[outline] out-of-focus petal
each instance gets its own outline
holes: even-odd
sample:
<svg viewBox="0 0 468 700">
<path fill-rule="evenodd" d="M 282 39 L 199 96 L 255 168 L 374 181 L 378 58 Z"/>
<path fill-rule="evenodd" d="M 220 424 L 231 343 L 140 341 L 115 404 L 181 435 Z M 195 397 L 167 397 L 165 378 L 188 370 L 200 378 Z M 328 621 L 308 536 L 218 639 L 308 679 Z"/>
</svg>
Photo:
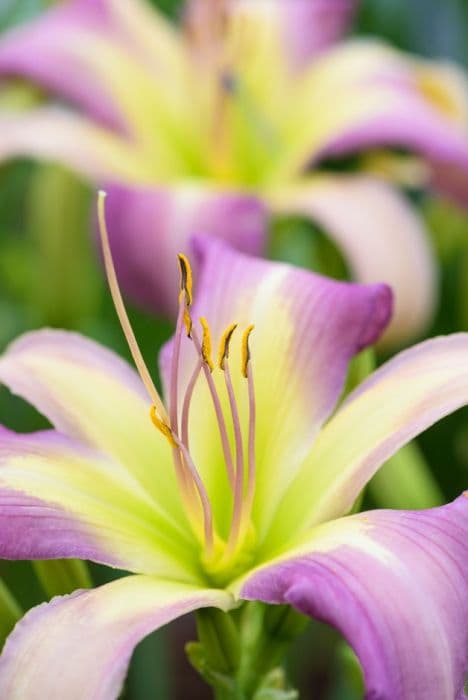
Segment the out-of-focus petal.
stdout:
<svg viewBox="0 0 468 700">
<path fill-rule="evenodd" d="M 44 107 L 26 111 L 3 111 L 0 115 L 0 160 L 22 156 L 39 158 L 60 163 L 73 169 L 91 179 L 100 181 L 112 178 L 119 178 L 129 182 L 151 182 L 157 174 L 157 170 L 143 157 L 136 145 L 62 108 Z"/>
<path fill-rule="evenodd" d="M 259 528 L 265 527 L 283 490 L 290 482 L 310 448 L 317 432 L 332 410 L 341 392 L 349 360 L 356 352 L 375 341 L 388 321 L 391 311 L 391 293 L 385 285 L 360 285 L 336 282 L 285 264 L 273 263 L 240 254 L 218 240 L 200 237 L 197 241 L 202 267 L 193 310 L 194 325 L 198 329 L 198 317 L 205 316 L 211 328 L 215 352 L 222 334 L 231 323 L 238 323 L 238 328 L 231 341 L 229 361 L 246 436 L 248 423 L 247 384 L 241 373 L 241 335 L 247 326 L 254 324 L 250 345 L 255 388 L 257 423 L 256 433 L 257 481 L 254 512 Z M 191 449 L 209 487 L 220 484 L 219 465 L 222 461 L 219 444 L 213 440 L 215 422 L 205 384 L 200 380 L 194 395 L 191 416 Z M 197 362 L 192 342 L 185 338 L 182 350 L 182 374 L 180 388 L 182 393 Z M 223 371 L 218 369 L 213 373 L 221 396 L 225 397 Z M 171 345 L 163 355 L 163 374 L 167 385 Z"/>
<path fill-rule="evenodd" d="M 129 576 L 91 591 L 79 591 L 33 609 L 18 624 L 9 638 L 0 659 L 0 696 L 12 700 L 64 700 L 92 700 L 115 700 L 120 694 L 133 649 L 149 633 L 185 614 L 204 607 L 217 607 L 227 611 L 231 605 L 232 598 L 223 591 L 213 590 L 160 580 L 146 576 Z"/>
<path fill-rule="evenodd" d="M 239 190 L 224 190 L 196 184 L 186 184 L 171 188 L 134 188 L 112 185 L 107 188 L 106 208 L 111 246 L 120 283 L 130 297 L 150 310 L 168 315 L 174 315 L 178 299 L 178 280 L 177 253 L 182 252 L 190 254 L 190 238 L 195 234 L 204 234 L 221 238 L 243 251 L 254 255 L 263 253 L 267 230 L 267 215 L 265 207 L 257 197 Z"/>
<path fill-rule="evenodd" d="M 344 155 L 373 147 L 403 148 L 421 154 L 430 164 L 437 163 L 434 173 L 441 167 L 456 171 L 466 184 L 468 173 L 468 126 L 462 116 L 465 102 L 460 93 L 467 93 L 466 79 L 459 71 L 457 80 L 446 81 L 434 71 L 429 82 L 430 64 L 423 65 L 390 48 L 378 43 L 360 40 L 348 43 L 326 53 L 305 72 L 284 108 L 283 123 L 284 153 L 279 155 L 277 163 L 279 170 L 271 169 L 271 178 L 289 176 L 312 161 Z"/>
<path fill-rule="evenodd" d="M 151 500 L 136 482 L 120 464 L 99 452 L 52 431 L 23 435 L 14 433 L 2 428 L 0 434 L 0 556 L 5 559 L 52 559 L 78 557 L 133 571 L 175 577 L 179 580 L 196 580 L 193 548 L 179 525 L 174 525 L 153 507 Z"/>
<path fill-rule="evenodd" d="M 98 0 L 94 3 L 83 0 L 72 0 L 51 9 L 36 20 L 11 32 L 0 44 L 0 76 L 20 75 L 45 86 L 59 97 L 77 104 L 88 116 L 126 135 L 139 149 L 138 157 L 145 169 L 162 172 L 167 176 L 201 164 L 200 120 L 196 118 L 195 100 L 190 92 L 194 83 L 187 52 L 176 30 L 157 12 L 138 0 L 127 3 L 114 0 Z M 133 178 L 126 178 L 116 169 L 115 176 L 124 180 Z M 42 143 L 47 143 L 47 137 L 42 135 Z M 86 164 L 85 154 L 81 160 Z"/>
<path fill-rule="evenodd" d="M 401 447 L 438 420 L 468 403 L 468 334 L 456 334 L 426 341 L 397 355 L 375 372 L 352 393 L 320 433 L 309 456 L 305 461 L 297 478 L 286 495 L 275 518 L 275 527 L 280 531 L 282 521 L 300 529 L 343 515 L 349 511 L 362 489 L 379 467 Z"/>
<path fill-rule="evenodd" d="M 282 36 L 283 42 L 283 49 L 291 64 L 295 68 L 302 68 L 319 53 L 341 39 L 349 26 L 356 7 L 356 0 L 292 0 L 284 2 L 284 0 L 231 0 L 231 7 L 233 12 L 240 12 L 249 17 L 257 19 L 259 33 L 270 23 L 275 25 Z"/>
<path fill-rule="evenodd" d="M 52 330 L 46 330 L 26 334 L 14 342 L 0 359 L 0 381 L 33 405 L 50 420 L 60 432 L 114 457 L 125 466 L 151 496 L 159 509 L 176 520 L 180 517 L 180 506 L 172 464 L 171 450 L 166 440 L 154 428 L 149 418 L 149 400 L 136 372 L 116 354 L 92 341 L 76 334 Z"/>
<path fill-rule="evenodd" d="M 139 0 L 123 3 L 118 0 L 69 0 L 50 9 L 35 20 L 12 30 L 1 39 L 0 46 L 0 77 L 23 77 L 34 81 L 62 97 L 75 102 L 89 114 L 113 126 L 122 125 L 119 105 L 113 101 L 99 72 L 93 70 L 93 64 L 99 51 L 99 44 L 93 48 L 92 40 L 105 39 L 112 45 L 140 59 L 143 71 L 145 65 L 174 75 L 174 68 L 182 61 L 182 49 L 175 30 L 156 10 L 152 10 Z M 88 52 L 78 51 L 81 42 L 89 47 Z"/>
<path fill-rule="evenodd" d="M 311 218 L 320 224 L 340 248 L 348 262 L 354 278 L 362 283 L 385 282 L 391 286 L 395 296 L 395 307 L 392 321 L 382 340 L 383 344 L 394 346 L 406 342 L 421 333 L 427 326 L 434 310 L 436 281 L 436 269 L 429 241 L 422 223 L 405 198 L 389 185 L 376 179 L 362 176 L 318 176 L 289 189 L 280 189 L 271 198 L 273 208 L 279 213 L 297 213 Z"/>
<path fill-rule="evenodd" d="M 14 29 L 2 37 L 0 44 L 0 78 L 22 77 L 38 83 L 67 99 L 74 101 L 84 108 L 87 112 L 109 124 L 119 123 L 118 113 L 91 72 L 86 70 L 68 50 L 67 45 L 71 32 L 95 31 L 105 24 L 105 15 L 102 1 L 76 0 L 60 5 L 41 15 L 38 19 Z"/>
<path fill-rule="evenodd" d="M 250 576 L 241 589 L 241 597 L 268 603 L 290 604 L 301 612 L 331 624 L 339 630 L 354 649 L 363 667 L 366 689 L 365 699 L 394 700 L 461 700 L 468 660 L 468 492 L 450 505 L 427 511 L 374 511 L 332 522 L 314 530 L 296 551 L 263 568 Z"/>
</svg>

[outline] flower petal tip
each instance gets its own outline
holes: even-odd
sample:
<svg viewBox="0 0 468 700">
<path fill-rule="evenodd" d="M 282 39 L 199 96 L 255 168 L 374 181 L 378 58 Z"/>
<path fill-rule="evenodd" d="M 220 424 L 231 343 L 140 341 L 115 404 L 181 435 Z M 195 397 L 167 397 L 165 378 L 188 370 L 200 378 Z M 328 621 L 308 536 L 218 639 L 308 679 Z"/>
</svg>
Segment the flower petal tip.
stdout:
<svg viewBox="0 0 468 700">
<path fill-rule="evenodd" d="M 359 351 L 374 344 L 380 337 L 387 327 L 392 317 L 394 308 L 394 296 L 391 288 L 385 283 L 374 285 L 375 292 L 371 299 L 368 319 L 367 319 L 362 331 L 357 349 Z"/>
</svg>

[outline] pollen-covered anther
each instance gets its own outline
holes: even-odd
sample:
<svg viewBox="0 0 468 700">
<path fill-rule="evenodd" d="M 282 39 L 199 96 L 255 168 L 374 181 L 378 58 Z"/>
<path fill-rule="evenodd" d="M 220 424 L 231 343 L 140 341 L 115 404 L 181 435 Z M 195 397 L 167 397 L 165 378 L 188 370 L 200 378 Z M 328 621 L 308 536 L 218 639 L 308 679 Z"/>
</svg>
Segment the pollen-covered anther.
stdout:
<svg viewBox="0 0 468 700">
<path fill-rule="evenodd" d="M 153 424 L 166 438 L 169 442 L 172 447 L 177 447 L 177 444 L 175 440 L 171 429 L 169 425 L 160 418 L 157 411 L 157 407 L 153 404 L 150 409 L 150 417 Z"/>
<path fill-rule="evenodd" d="M 229 358 L 230 341 L 231 341 L 233 334 L 239 324 L 233 323 L 225 330 L 221 338 L 219 346 L 218 359 L 218 367 L 223 370 L 225 369 L 225 360 Z"/>
<path fill-rule="evenodd" d="M 255 327 L 254 325 L 249 325 L 245 330 L 243 334 L 242 339 L 241 346 L 242 350 L 241 367 L 242 373 L 245 378 L 248 378 L 248 367 L 251 357 L 250 347 L 249 342 L 250 336 Z"/>
<path fill-rule="evenodd" d="M 190 263 L 186 255 L 179 253 L 177 257 L 178 259 L 180 271 L 180 288 L 185 297 L 185 303 L 188 308 L 192 305 L 193 297 L 193 277 Z"/>
<path fill-rule="evenodd" d="M 187 335 L 190 339 L 192 330 L 192 319 L 189 310 L 193 300 L 193 278 L 191 266 L 187 256 L 179 252 L 178 256 L 178 260 L 180 272 L 180 293 L 179 302 L 184 305 L 183 320 Z"/>
<path fill-rule="evenodd" d="M 212 338 L 211 333 L 208 322 L 203 316 L 199 320 L 202 328 L 203 334 L 201 349 L 202 358 L 205 363 L 212 373 L 214 368 L 214 364 L 212 358 Z"/>
</svg>

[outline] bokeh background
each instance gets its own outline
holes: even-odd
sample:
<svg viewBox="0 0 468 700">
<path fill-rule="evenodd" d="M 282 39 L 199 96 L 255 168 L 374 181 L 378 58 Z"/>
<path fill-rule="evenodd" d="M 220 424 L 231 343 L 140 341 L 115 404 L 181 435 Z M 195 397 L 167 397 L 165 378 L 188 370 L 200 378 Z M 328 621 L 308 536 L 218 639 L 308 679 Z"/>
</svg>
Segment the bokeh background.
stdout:
<svg viewBox="0 0 468 700">
<path fill-rule="evenodd" d="M 55 166 L 39 164 L 24 160 L 0 167 L 0 350 L 22 331 L 47 325 L 78 330 L 110 346 L 125 356 L 127 351 L 113 312 L 96 253 L 89 213 L 93 193 L 74 176 Z M 468 0 L 363 0 L 353 30 L 357 34 L 383 37 L 394 45 L 425 56 L 456 60 L 468 69 Z M 428 335 L 468 329 L 468 219 L 445 202 L 435 199 L 419 199 L 415 202 L 426 218 L 440 265 L 441 300 L 434 324 Z M 185 621 L 153 635 L 140 645 L 135 656 L 125 692 L 126 700 L 211 697 L 184 660 L 183 645 L 194 634 L 191 620 Z M 328 700 L 352 700 L 360 697 L 359 684 L 353 682 L 353 668 L 334 633 L 318 625 L 311 625 L 292 651 L 289 660 L 290 673 L 301 689 L 301 697 Z M 462 491 L 468 483 L 468 413 L 465 409 L 446 419 L 422 436 L 419 442 L 435 476 L 447 499 Z M 25 610 L 45 599 L 46 595 L 28 563 L 0 563 L 0 575 L 15 593 Z M 0 422 L 20 432 L 41 428 L 46 424 L 33 410 L 0 389 Z M 169 323 L 149 317 L 131 308 L 131 317 L 146 357 L 155 360 L 158 348 L 172 331 Z M 43 11 L 48 4 L 47 0 L 0 0 L 0 32 Z M 308 255 L 331 255 L 339 272 L 343 268 L 338 251 L 330 248 L 318 231 L 303 225 L 288 240 L 289 256 L 295 247 L 308 246 Z M 151 0 L 176 20 L 180 7 L 180 0 Z M 17 85 L 17 100 L 34 100 L 39 96 L 29 86 Z M 271 254 L 285 256 L 284 244 L 280 227 Z M 96 566 L 91 569 L 95 583 L 102 583 L 109 575 L 108 571 Z"/>
</svg>

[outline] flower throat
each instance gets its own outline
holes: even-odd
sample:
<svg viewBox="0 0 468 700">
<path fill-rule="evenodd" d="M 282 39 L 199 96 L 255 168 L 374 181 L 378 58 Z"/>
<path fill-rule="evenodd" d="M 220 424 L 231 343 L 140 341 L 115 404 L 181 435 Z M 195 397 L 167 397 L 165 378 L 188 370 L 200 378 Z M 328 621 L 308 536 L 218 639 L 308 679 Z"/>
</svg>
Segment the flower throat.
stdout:
<svg viewBox="0 0 468 700">
<path fill-rule="evenodd" d="M 98 215 L 104 261 L 110 289 L 119 320 L 137 369 L 151 401 L 150 418 L 153 424 L 169 443 L 181 499 L 190 526 L 202 548 L 202 559 L 207 571 L 216 574 L 234 568 L 249 535 L 255 488 L 255 435 L 256 413 L 254 383 L 249 340 L 254 327 L 250 325 L 242 332 L 240 369 L 248 398 L 248 422 L 247 435 L 244 439 L 230 367 L 230 345 L 238 324 L 232 323 L 222 334 L 215 363 L 213 359 L 213 347 L 211 331 L 206 318 L 199 319 L 201 333 L 197 330 L 191 316 L 192 295 L 192 271 L 188 258 L 182 254 L 178 255 L 180 278 L 179 307 L 171 360 L 169 390 L 169 407 L 165 406 L 151 378 L 128 318 L 119 287 L 113 262 L 105 218 L 105 193 L 100 191 L 98 199 Z M 228 481 L 232 498 L 232 513 L 227 539 L 222 539 L 216 531 L 209 494 L 191 455 L 189 430 L 191 405 L 194 392 L 199 381 L 205 381 L 214 411 Z M 184 336 L 192 343 L 195 351 L 195 364 L 182 396 L 179 390 L 181 350 Z M 228 427 L 219 392 L 213 377 L 215 371 L 223 373 L 233 436 L 232 445 L 229 438 Z"/>
</svg>

